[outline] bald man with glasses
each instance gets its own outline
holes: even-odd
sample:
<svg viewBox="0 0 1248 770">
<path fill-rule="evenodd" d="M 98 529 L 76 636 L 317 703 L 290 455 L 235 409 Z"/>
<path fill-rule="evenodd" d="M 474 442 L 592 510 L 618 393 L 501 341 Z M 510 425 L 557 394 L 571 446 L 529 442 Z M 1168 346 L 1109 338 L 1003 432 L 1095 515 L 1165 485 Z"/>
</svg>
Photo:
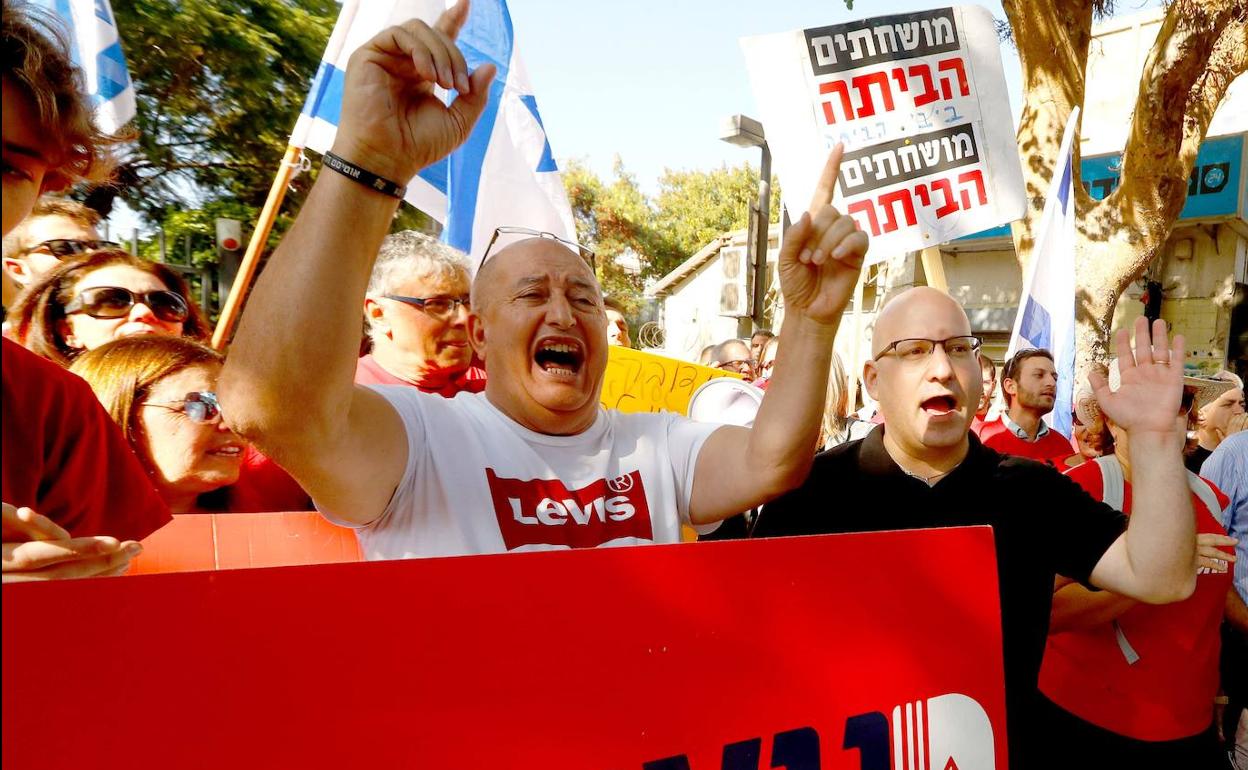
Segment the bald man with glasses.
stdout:
<svg viewBox="0 0 1248 770">
<path fill-rule="evenodd" d="M 1044 743 L 1029 730 L 1039 702 L 1038 679 L 1047 633 L 1055 574 L 1151 603 L 1167 603 L 1188 597 L 1194 589 L 1197 570 L 1194 518 L 1182 463 L 1183 431 L 1177 418 L 1182 391 L 1182 338 L 1169 345 L 1161 322 L 1153 330 L 1151 343 L 1145 319 L 1136 322 L 1137 358 L 1120 331 L 1117 342 L 1125 385 L 1111 393 L 1104 378 L 1093 378 L 1098 401 L 1131 435 L 1131 462 L 1139 463 L 1135 513 L 1129 518 L 1090 497 L 1053 467 L 986 449 L 968 429 L 982 393 L 979 343 L 961 306 L 946 294 L 925 286 L 903 292 L 886 306 L 876 321 L 871 359 L 864 366 L 863 381 L 886 421 L 864 438 L 819 454 L 805 484 L 764 507 L 754 528 L 755 537 L 983 525 L 994 528 L 998 567 L 1011 768 L 1027 768 Z"/>
<path fill-rule="evenodd" d="M 353 387 L 356 345 L 354 324 L 378 248 L 409 180 L 463 143 L 486 104 L 495 67 L 487 63 L 470 73 L 454 40 L 468 13 L 462 1 L 431 26 L 416 20 L 385 30 L 352 54 L 344 85 L 343 122 L 304 208 L 267 265 L 244 314 L 218 389 L 227 423 L 290 471 L 330 519 L 357 528 L 367 558 L 381 559 L 678 542 L 683 524 L 711 526 L 791 489 L 806 477 L 817 441 L 835 332 L 862 268 L 868 237 L 830 205 L 843 149 L 832 150 L 809 210 L 787 232 L 777 265 L 787 311 L 775 373 L 753 428 L 699 424 L 673 412 L 628 414 L 600 406 L 607 365 L 607 315 L 589 249 L 522 226 L 500 228 L 473 281 L 466 337 L 488 372 L 485 391 L 440 398 L 401 387 Z M 428 312 L 430 298 L 390 291 L 373 300 L 413 312 Z M 453 88 L 457 96 L 447 104 L 437 94 Z"/>
</svg>

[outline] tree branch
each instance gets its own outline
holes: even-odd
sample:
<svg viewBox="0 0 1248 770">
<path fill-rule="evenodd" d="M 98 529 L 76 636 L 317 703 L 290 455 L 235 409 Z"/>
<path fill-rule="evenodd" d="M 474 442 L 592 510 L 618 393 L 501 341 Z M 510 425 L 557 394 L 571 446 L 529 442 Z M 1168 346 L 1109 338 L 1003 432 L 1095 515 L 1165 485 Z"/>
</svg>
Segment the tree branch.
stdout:
<svg viewBox="0 0 1248 770">
<path fill-rule="evenodd" d="M 1028 205 L 1023 217 L 1012 228 L 1016 257 L 1025 271 L 1034 244 L 1033 227 L 1038 224 L 1064 128 L 1074 107 L 1083 104 L 1085 95 L 1087 55 L 1090 43 L 1094 4 L 1088 0 L 1052 0 L 1040 3 L 1021 0 L 1003 0 L 1003 7 L 1009 20 L 1020 59 L 1025 97 L 1017 135 Z M 1087 204 L 1082 186 L 1076 184 L 1077 206 Z M 1078 148 L 1076 144 L 1076 168 L 1078 164 Z"/>
<path fill-rule="evenodd" d="M 1212 116 L 1234 77 L 1245 70 L 1248 46 L 1244 25 L 1248 22 L 1248 0 L 1184 0 L 1169 7 L 1143 70 L 1136 107 L 1122 162 L 1121 184 L 1105 203 L 1121 211 L 1146 211 L 1151 214 L 1135 223 L 1143 227 L 1145 240 L 1157 244 L 1165 239 L 1185 200 L 1188 178 Z"/>
</svg>

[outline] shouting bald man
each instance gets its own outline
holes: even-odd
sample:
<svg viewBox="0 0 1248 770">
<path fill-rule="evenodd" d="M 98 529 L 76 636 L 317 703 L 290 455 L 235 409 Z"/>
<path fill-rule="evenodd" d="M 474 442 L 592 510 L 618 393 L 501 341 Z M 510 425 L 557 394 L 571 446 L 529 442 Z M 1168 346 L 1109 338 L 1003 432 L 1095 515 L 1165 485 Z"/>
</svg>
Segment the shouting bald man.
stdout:
<svg viewBox="0 0 1248 770">
<path fill-rule="evenodd" d="M 778 266 L 788 314 L 775 375 L 754 429 L 700 425 L 673 414 L 623 414 L 601 408 L 599 399 L 607 358 L 607 322 L 601 289 L 579 249 L 549 238 L 532 238 L 504 247 L 483 265 L 472 289 L 468 337 L 488 372 L 485 392 L 444 399 L 400 387 L 355 387 L 352 382 L 358 339 L 358 311 L 377 250 L 399 203 L 398 187 L 463 143 L 486 102 L 494 67 L 469 72 L 453 40 L 468 11 L 461 2 L 430 27 L 416 20 L 384 31 L 353 54 L 346 77 L 343 116 L 333 150 L 298 219 L 272 258 L 249 304 L 219 386 L 225 421 L 293 474 L 330 518 L 357 528 L 368 558 L 393 558 L 679 541 L 681 524 L 710 525 L 777 496 L 802 482 L 813 458 L 835 330 L 857 278 L 868 240 L 829 205 L 841 152 L 830 156 L 811 211 L 788 231 Z M 447 106 L 433 94 L 435 85 L 460 94 Z"/>
<path fill-rule="evenodd" d="M 1167 345 L 1164 323 L 1158 321 L 1150 343 L 1146 320 L 1137 321 L 1135 357 L 1122 331 L 1116 339 L 1120 360 L 1128 363 L 1121 389 L 1111 393 L 1103 377 L 1093 382 L 1098 399 L 1112 399 L 1106 410 L 1115 422 L 1129 424 L 1131 464 L 1141 463 L 1137 478 L 1148 487 L 1135 491 L 1136 510 L 1130 518 L 1095 500 L 1052 467 L 985 448 L 967 431 L 981 397 L 980 340 L 973 336 L 966 313 L 953 299 L 934 289 L 920 286 L 896 297 L 880 314 L 874 330 L 873 358 L 864 365 L 864 384 L 885 417 L 885 424 L 864 438 L 820 454 L 805 485 L 763 508 L 754 535 L 771 536 L 990 524 L 994 529 L 999 579 L 1011 767 L 1028 767 L 1040 748 L 1031 732 L 1038 703 L 1038 675 L 1046 638 L 1056 573 L 1152 604 L 1184 599 L 1193 592 L 1197 570 L 1194 520 L 1182 464 L 1183 426 L 1177 418 L 1182 390 L 1183 339 Z"/>
</svg>

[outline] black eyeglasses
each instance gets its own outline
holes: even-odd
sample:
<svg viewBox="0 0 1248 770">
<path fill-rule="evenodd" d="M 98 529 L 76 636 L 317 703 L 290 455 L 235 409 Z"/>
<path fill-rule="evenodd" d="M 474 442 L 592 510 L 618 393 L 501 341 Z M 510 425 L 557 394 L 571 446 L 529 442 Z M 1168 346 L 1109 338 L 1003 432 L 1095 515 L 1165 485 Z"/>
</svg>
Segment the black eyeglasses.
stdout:
<svg viewBox="0 0 1248 770">
<path fill-rule="evenodd" d="M 192 422 L 203 424 L 212 424 L 218 422 L 221 417 L 221 408 L 215 392 L 206 391 L 188 392 L 183 400 L 167 404 L 155 403 L 144 403 L 143 406 L 156 407 L 172 411 L 184 413 Z"/>
<path fill-rule="evenodd" d="M 581 256 L 590 267 L 592 271 L 596 271 L 595 255 L 592 250 L 578 243 L 549 232 L 521 227 L 504 226 L 496 228 L 477 267 L 478 273 L 484 264 L 500 235 L 521 235 L 552 240 L 558 242 Z"/>
<path fill-rule="evenodd" d="M 422 298 L 399 295 L 385 294 L 385 298 L 411 305 L 419 308 L 431 316 L 440 320 L 444 320 L 452 316 L 461 304 L 466 310 L 471 310 L 470 297 L 451 298 L 445 297 Z"/>
<path fill-rule="evenodd" d="M 982 340 L 976 336 L 964 335 L 938 340 L 922 338 L 912 338 L 893 341 L 871 360 L 876 361 L 891 353 L 903 362 L 917 363 L 925 360 L 934 353 L 937 346 L 941 347 L 949 358 L 957 360 L 976 358 L 982 345 Z"/>
<path fill-rule="evenodd" d="M 51 239 L 39 243 L 25 250 L 27 254 L 41 251 L 46 252 L 60 259 L 93 250 L 105 248 L 121 248 L 120 244 L 112 241 L 100 240 L 66 239 Z"/>
<path fill-rule="evenodd" d="M 189 316 L 190 310 L 186 299 L 176 292 L 167 290 L 159 290 L 137 293 L 121 287 L 105 287 L 86 288 L 63 308 L 66 314 L 83 313 L 95 318 L 118 318 L 126 316 L 136 304 L 142 303 L 152 310 L 153 314 L 162 321 L 173 323 L 184 322 Z"/>
<path fill-rule="evenodd" d="M 754 362 L 747 360 L 730 360 L 715 364 L 715 368 L 728 371 L 733 371 L 747 375 L 752 375 L 754 371 Z"/>
</svg>

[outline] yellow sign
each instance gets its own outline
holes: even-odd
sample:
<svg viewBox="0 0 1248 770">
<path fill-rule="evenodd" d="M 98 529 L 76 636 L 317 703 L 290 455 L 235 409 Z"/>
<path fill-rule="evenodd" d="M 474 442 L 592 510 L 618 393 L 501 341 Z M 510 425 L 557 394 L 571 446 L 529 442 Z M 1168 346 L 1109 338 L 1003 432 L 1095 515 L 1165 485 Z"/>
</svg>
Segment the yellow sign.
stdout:
<svg viewBox="0 0 1248 770">
<path fill-rule="evenodd" d="M 628 413 L 669 411 L 684 414 L 695 390 L 710 379 L 725 376 L 741 379 L 741 375 L 647 352 L 611 345 L 600 400 L 605 407 Z"/>
</svg>

